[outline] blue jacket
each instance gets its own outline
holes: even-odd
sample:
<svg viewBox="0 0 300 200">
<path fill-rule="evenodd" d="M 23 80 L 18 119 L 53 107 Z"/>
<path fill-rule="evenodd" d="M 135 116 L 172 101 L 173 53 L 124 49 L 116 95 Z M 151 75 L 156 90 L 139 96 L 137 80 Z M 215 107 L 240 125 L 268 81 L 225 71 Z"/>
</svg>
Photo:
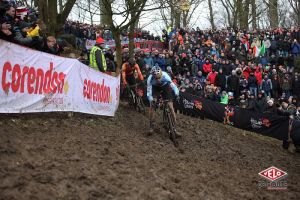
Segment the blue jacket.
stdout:
<svg viewBox="0 0 300 200">
<path fill-rule="evenodd" d="M 144 63 L 150 67 L 151 69 L 154 65 L 154 62 L 152 57 L 148 57 L 144 58 Z"/>
<path fill-rule="evenodd" d="M 171 78 L 166 72 L 162 72 L 162 76 L 160 80 L 159 81 L 152 77 L 154 76 L 150 75 L 147 80 L 147 97 L 150 102 L 153 101 L 153 96 L 152 92 L 153 86 L 160 87 L 162 87 L 166 85 L 170 85 L 170 86 L 174 92 L 176 96 L 179 96 L 179 90 L 176 85 L 172 82 Z"/>
<path fill-rule="evenodd" d="M 293 43 L 291 46 L 291 50 L 292 54 L 299 54 L 300 52 L 300 45 L 297 43 Z"/>
</svg>

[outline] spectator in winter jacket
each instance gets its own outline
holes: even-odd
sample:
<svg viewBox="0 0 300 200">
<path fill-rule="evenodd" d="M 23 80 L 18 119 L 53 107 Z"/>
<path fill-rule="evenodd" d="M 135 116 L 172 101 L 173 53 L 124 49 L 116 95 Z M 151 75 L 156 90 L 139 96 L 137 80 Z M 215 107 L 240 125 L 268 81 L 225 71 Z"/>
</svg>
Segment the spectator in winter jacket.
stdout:
<svg viewBox="0 0 300 200">
<path fill-rule="evenodd" d="M 228 82 L 228 91 L 233 92 L 235 98 L 238 98 L 240 93 L 239 86 L 239 78 L 236 74 L 235 70 L 233 70 L 232 73 L 232 75 L 228 77 L 227 84 Z"/>
<path fill-rule="evenodd" d="M 300 98 L 300 74 L 297 72 L 295 72 L 295 74 L 292 80 L 292 88 L 293 96 L 298 97 L 296 98 Z"/>
<path fill-rule="evenodd" d="M 204 76 L 207 76 L 211 71 L 212 73 L 212 64 L 208 61 L 210 60 L 206 60 L 205 64 L 203 64 L 203 72 Z"/>
<path fill-rule="evenodd" d="M 206 80 L 204 76 L 202 75 L 202 71 L 198 71 L 196 78 L 203 89 L 205 86 Z"/>
<path fill-rule="evenodd" d="M 294 39 L 294 41 L 291 46 L 291 52 L 294 56 L 298 56 L 300 53 L 300 46 L 296 39 Z"/>
<path fill-rule="evenodd" d="M 260 69 L 261 68 L 257 68 L 254 73 L 255 76 L 257 80 L 258 87 L 261 87 L 262 81 L 262 73 Z"/>
<path fill-rule="evenodd" d="M 145 56 L 144 61 L 145 65 L 148 65 L 146 67 L 150 68 L 150 69 L 154 66 L 154 62 L 152 57 L 151 57 L 149 53 L 144 53 L 146 54 L 146 58 Z"/>
<path fill-rule="evenodd" d="M 220 103 L 226 105 L 228 104 L 229 98 L 229 97 L 226 91 L 222 91 L 220 98 Z"/>
<path fill-rule="evenodd" d="M 285 97 L 288 98 L 289 98 L 289 97 L 291 94 L 292 85 L 292 81 L 288 73 L 285 73 L 284 75 L 284 79 L 283 77 L 281 88 L 282 88 L 282 92 L 285 93 Z"/>
<path fill-rule="evenodd" d="M 267 107 L 265 111 L 265 113 L 277 114 L 275 113 L 277 113 L 277 109 L 274 103 L 274 100 L 273 99 L 269 99 L 268 101 L 267 99 Z"/>
<path fill-rule="evenodd" d="M 260 91 L 258 94 L 258 96 L 256 100 L 255 101 L 254 106 L 254 110 L 259 113 L 262 113 L 266 111 L 267 106 L 266 99 L 262 96 L 264 95 L 263 92 Z"/>
<path fill-rule="evenodd" d="M 225 91 L 226 89 L 226 77 L 223 73 L 222 67 L 221 69 L 220 67 L 219 72 L 216 76 L 215 80 L 215 84 L 216 86 L 221 88 L 221 91 Z"/>
<path fill-rule="evenodd" d="M 252 94 L 256 97 L 257 97 L 257 93 L 258 85 L 256 77 L 255 77 L 253 72 L 251 72 L 249 77 L 248 80 L 248 84 L 250 92 L 250 94 Z"/>
<path fill-rule="evenodd" d="M 275 99 L 278 99 L 279 96 L 280 84 L 278 77 L 277 73 L 276 75 L 275 73 L 272 77 L 271 82 L 272 80 L 272 92 L 271 96 Z"/>
<path fill-rule="evenodd" d="M 207 79 L 211 84 L 215 85 L 215 80 L 218 73 L 218 71 L 217 73 L 213 67 L 212 72 L 209 73 L 207 77 Z"/>
<path fill-rule="evenodd" d="M 270 78 L 269 79 L 268 75 L 265 75 L 263 80 L 262 83 L 262 87 L 261 87 L 264 92 L 266 98 L 267 96 L 271 97 L 272 86 L 272 82 Z"/>
<path fill-rule="evenodd" d="M 15 15 L 16 11 L 14 7 L 12 6 L 7 6 L 6 8 L 4 17 L 0 16 L 2 18 L 0 24 L 1 25 L 0 38 L 10 41 L 14 41 L 15 33 L 15 29 L 14 31 L 15 25 Z"/>
<path fill-rule="evenodd" d="M 244 75 L 242 75 L 240 79 L 240 91 L 242 91 L 248 89 L 248 82 Z"/>
</svg>

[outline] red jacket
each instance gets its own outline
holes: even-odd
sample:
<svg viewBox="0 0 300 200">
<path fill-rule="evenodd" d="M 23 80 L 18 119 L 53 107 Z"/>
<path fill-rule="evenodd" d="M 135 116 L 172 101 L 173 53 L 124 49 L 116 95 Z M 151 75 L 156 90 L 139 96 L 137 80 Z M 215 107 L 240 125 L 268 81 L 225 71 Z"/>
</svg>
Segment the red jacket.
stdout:
<svg viewBox="0 0 300 200">
<path fill-rule="evenodd" d="M 203 65 L 203 72 L 207 74 L 211 72 L 212 72 L 212 64 L 208 63 L 209 64 L 206 63 L 204 64 Z"/>
<path fill-rule="evenodd" d="M 245 67 L 247 68 L 243 71 L 243 74 L 246 79 L 247 81 L 248 79 L 248 78 L 250 75 L 251 69 L 249 67 Z"/>
<path fill-rule="evenodd" d="M 262 78 L 263 80 L 262 76 L 262 72 L 261 71 L 257 71 L 257 69 L 254 73 L 255 76 L 257 80 L 259 86 L 261 86 L 262 82 Z"/>
<path fill-rule="evenodd" d="M 214 84 L 215 86 L 215 79 L 218 73 L 216 72 L 211 72 L 210 74 L 209 72 L 207 79 L 210 83 L 210 84 Z"/>
</svg>

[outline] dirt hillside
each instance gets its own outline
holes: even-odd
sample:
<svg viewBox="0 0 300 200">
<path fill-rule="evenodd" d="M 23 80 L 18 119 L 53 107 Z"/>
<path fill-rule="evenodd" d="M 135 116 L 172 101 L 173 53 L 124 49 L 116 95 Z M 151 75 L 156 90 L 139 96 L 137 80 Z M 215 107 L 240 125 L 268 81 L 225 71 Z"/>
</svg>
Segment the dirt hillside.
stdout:
<svg viewBox="0 0 300 200">
<path fill-rule="evenodd" d="M 173 146 L 159 122 L 161 116 L 157 113 L 156 134 L 147 137 L 148 125 L 148 118 L 131 110 L 125 105 L 121 105 L 115 118 L 91 116 L 75 113 L 73 117 L 69 117 L 65 114 L 56 114 L 50 113 L 40 114 L 8 115 L 0 115 L 0 200 L 45 199 L 64 199 L 68 200 L 87 199 L 112 199 L 145 200 L 170 199 L 179 200 L 218 199 L 254 199 L 300 199 L 300 156 L 290 154 L 282 149 L 280 141 L 264 137 L 227 126 L 208 120 L 197 119 L 179 115 L 178 120 L 178 129 L 184 136 L 181 142 L 181 151 Z M 258 176 L 259 172 L 273 165 L 288 172 L 288 191 L 270 191 L 258 188 L 258 182 L 262 179 Z"/>
</svg>

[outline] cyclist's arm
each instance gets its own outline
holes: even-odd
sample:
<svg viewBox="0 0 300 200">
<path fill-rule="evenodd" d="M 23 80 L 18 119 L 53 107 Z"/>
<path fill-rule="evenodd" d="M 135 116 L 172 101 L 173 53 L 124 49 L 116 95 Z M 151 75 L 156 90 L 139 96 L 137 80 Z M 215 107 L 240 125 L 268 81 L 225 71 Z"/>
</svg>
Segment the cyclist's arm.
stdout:
<svg viewBox="0 0 300 200">
<path fill-rule="evenodd" d="M 124 84 L 127 84 L 126 77 L 126 64 L 125 62 L 122 66 L 122 79 Z"/>
<path fill-rule="evenodd" d="M 152 75 L 150 75 L 147 80 L 147 97 L 150 103 L 151 102 L 153 101 L 152 88 L 152 82 L 151 84 Z"/>
<path fill-rule="evenodd" d="M 136 64 L 135 66 L 136 72 L 137 70 L 139 80 L 143 81 L 144 79 L 143 75 L 142 74 L 138 64 Z"/>
</svg>

